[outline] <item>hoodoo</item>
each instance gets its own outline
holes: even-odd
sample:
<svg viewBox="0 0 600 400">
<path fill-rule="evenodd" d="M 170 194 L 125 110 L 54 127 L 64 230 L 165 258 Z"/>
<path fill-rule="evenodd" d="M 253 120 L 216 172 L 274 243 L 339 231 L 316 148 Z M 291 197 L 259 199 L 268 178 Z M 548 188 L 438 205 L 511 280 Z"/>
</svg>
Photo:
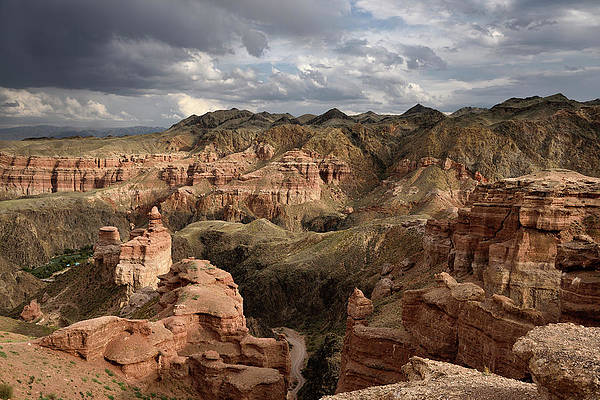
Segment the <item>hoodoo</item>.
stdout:
<svg viewBox="0 0 600 400">
<path fill-rule="evenodd" d="M 163 226 L 160 214 L 156 206 L 148 214 L 148 229 L 135 229 L 130 234 L 130 240 L 124 243 L 120 243 L 120 236 L 117 227 L 101 227 L 99 233 L 98 240 L 94 248 L 94 258 L 96 265 L 103 275 L 110 277 L 118 285 L 127 285 L 129 293 L 145 287 L 157 288 L 158 276 L 168 272 L 172 264 L 171 255 L 171 236 L 167 229 Z"/>
</svg>

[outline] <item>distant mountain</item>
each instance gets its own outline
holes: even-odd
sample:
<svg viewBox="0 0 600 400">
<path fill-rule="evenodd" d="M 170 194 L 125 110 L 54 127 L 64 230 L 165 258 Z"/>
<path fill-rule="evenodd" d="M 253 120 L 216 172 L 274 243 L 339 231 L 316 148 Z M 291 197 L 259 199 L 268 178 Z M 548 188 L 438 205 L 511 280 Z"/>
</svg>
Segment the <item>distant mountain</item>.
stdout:
<svg viewBox="0 0 600 400">
<path fill-rule="evenodd" d="M 135 126 L 131 127 L 115 128 L 87 128 L 65 127 L 46 125 L 38 125 L 36 126 L 29 126 L 6 128 L 0 129 L 0 140 L 19 140 L 30 139 L 53 138 L 64 138 L 77 136 L 84 137 L 97 137 L 118 136 L 139 135 L 163 131 L 167 128 L 161 127 Z"/>
<path fill-rule="evenodd" d="M 342 121 L 355 121 L 351 117 L 342 112 L 336 108 L 334 108 L 321 115 L 316 117 L 313 119 L 307 122 L 307 124 L 312 125 L 321 125 L 329 121 L 335 120 Z"/>
</svg>

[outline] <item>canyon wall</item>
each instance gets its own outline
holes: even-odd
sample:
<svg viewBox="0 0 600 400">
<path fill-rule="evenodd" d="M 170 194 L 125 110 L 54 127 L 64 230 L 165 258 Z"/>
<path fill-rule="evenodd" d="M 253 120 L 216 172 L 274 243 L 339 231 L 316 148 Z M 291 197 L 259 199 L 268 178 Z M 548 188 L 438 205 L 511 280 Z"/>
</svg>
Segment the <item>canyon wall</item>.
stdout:
<svg viewBox="0 0 600 400">
<path fill-rule="evenodd" d="M 182 157 L 174 154 L 137 156 L 133 155 L 125 155 L 113 158 L 86 158 L 82 157 L 74 158 L 61 157 L 17 156 L 0 153 L 0 197 L 9 198 L 59 192 L 85 192 L 93 189 L 104 188 L 117 183 L 127 181 L 152 167 L 177 160 Z"/>
<path fill-rule="evenodd" d="M 427 222 L 423 256 L 418 262 L 429 266 L 442 265 L 454 276 L 444 273 L 437 275 L 437 287 L 404 291 L 402 298 L 402 326 L 397 329 L 396 334 L 408 332 L 398 347 L 407 353 L 404 357 L 419 355 L 452 362 L 518 379 L 527 378 L 530 373 L 526 362 L 513 351 L 514 342 L 535 327 L 561 321 L 570 321 L 592 326 L 598 325 L 600 317 L 598 306 L 600 267 L 599 247 L 600 237 L 600 180 L 565 170 L 553 170 L 477 186 L 470 196 L 468 206 L 460 210 L 456 220 Z M 337 392 L 383 383 L 373 376 L 386 376 L 390 384 L 400 372 L 400 364 L 390 373 L 377 375 L 378 365 L 367 361 L 374 357 L 382 357 L 381 352 L 374 344 L 390 335 L 386 332 L 377 337 L 362 341 L 362 345 L 344 346 L 343 360 L 363 360 L 361 370 L 344 361 Z M 360 343 L 360 331 L 349 326 L 344 343 Z M 384 298 L 392 293 L 375 290 L 373 296 Z M 388 355 L 384 359 L 390 360 L 398 355 Z M 364 347 L 373 344 L 369 351 Z"/>
</svg>

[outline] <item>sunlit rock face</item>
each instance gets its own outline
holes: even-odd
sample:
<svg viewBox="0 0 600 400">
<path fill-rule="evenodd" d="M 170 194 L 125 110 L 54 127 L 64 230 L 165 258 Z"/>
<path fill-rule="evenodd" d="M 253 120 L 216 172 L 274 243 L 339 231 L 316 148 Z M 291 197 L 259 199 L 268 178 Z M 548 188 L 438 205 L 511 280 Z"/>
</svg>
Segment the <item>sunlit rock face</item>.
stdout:
<svg viewBox="0 0 600 400">
<path fill-rule="evenodd" d="M 118 285 L 126 285 L 130 293 L 139 289 L 146 287 L 156 288 L 158 283 L 158 276 L 167 273 L 172 265 L 171 254 L 171 235 L 163 225 L 157 207 L 153 207 L 148 216 L 149 221 L 147 229 L 136 229 L 130 232 L 130 241 L 121 244 L 118 228 L 109 226 L 100 228 L 98 239 L 94 247 L 94 258 L 95 264 L 100 274 Z"/>
<path fill-rule="evenodd" d="M 79 356 L 90 361 L 104 359 L 119 367 L 128 378 L 147 382 L 157 379 L 176 379 L 188 385 L 201 394 L 203 399 L 215 400 L 236 394 L 236 399 L 285 399 L 288 385 L 291 366 L 288 343 L 282 338 L 256 338 L 249 335 L 243 311 L 243 301 L 230 274 L 212 265 L 206 260 L 186 259 L 172 266 L 168 273 L 161 276 L 158 291 L 160 295 L 156 310 L 159 319 L 155 322 L 127 319 L 111 316 L 82 321 L 57 331 L 39 341 L 40 345 Z"/>
</svg>

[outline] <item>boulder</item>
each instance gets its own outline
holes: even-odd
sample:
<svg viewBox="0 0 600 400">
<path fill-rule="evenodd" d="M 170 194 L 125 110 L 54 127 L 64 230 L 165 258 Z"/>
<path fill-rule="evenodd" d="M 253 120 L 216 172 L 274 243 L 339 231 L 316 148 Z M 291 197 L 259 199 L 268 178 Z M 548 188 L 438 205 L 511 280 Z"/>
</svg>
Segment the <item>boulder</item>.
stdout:
<svg viewBox="0 0 600 400">
<path fill-rule="evenodd" d="M 32 322 L 41 318 L 43 314 L 39 305 L 36 299 L 34 299 L 27 305 L 25 305 L 20 315 L 21 319 L 27 322 Z"/>
<path fill-rule="evenodd" d="M 534 328 L 514 344 L 513 351 L 527 363 L 533 378 L 541 395 L 550 400 L 591 400 L 600 398 L 600 353 L 597 351 L 600 345 L 600 328 L 594 327 L 585 327 L 569 323 L 558 323 Z"/>
</svg>

